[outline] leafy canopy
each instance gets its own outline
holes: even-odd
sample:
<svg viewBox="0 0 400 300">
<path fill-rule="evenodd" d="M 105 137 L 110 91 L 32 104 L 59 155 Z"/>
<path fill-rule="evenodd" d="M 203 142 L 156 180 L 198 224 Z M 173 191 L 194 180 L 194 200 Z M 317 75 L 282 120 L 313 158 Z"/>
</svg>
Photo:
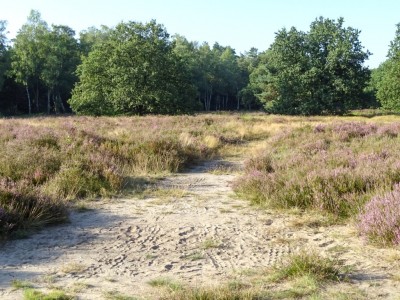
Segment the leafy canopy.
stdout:
<svg viewBox="0 0 400 300">
<path fill-rule="evenodd" d="M 129 114 L 160 113 L 179 113 L 191 111 L 193 106 L 193 89 L 188 80 L 185 67 L 177 58 L 173 51 L 173 47 L 168 34 L 163 26 L 152 21 L 145 24 L 133 22 L 121 23 L 109 31 L 106 37 L 94 44 L 93 49 L 83 61 L 78 70 L 79 81 L 73 90 L 72 97 L 69 101 L 71 107 L 77 114 L 102 115 Z"/>
<path fill-rule="evenodd" d="M 341 17 L 337 21 L 320 17 L 311 24 L 309 32 L 302 32 L 293 27 L 289 30 L 283 29 L 277 32 L 274 43 L 266 54 L 266 64 L 261 64 L 258 68 L 258 85 L 261 89 L 258 97 L 264 102 L 266 109 L 274 113 L 293 114 L 322 114 L 326 113 L 341 114 L 351 108 L 360 97 L 369 77 L 369 71 L 363 64 L 368 57 L 370 53 L 364 51 L 359 38 L 360 31 L 352 28 L 343 26 L 344 21 Z"/>
<path fill-rule="evenodd" d="M 400 23 L 396 25 L 396 31 L 394 40 L 391 42 L 390 47 L 388 53 L 388 59 L 382 64 L 378 67 L 379 73 L 379 77 L 376 84 L 377 88 L 377 97 L 383 108 L 391 111 L 400 112 L 400 84 L 399 86 L 400 78 Z"/>
</svg>

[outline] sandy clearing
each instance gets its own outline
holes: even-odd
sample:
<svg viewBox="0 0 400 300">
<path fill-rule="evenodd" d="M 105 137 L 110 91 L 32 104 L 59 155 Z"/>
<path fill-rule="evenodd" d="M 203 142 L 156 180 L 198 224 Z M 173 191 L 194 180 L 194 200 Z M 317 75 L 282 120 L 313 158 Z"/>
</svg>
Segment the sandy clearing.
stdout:
<svg viewBox="0 0 400 300">
<path fill-rule="evenodd" d="M 82 213 L 71 212 L 70 223 L 43 230 L 27 239 L 8 242 L 0 248 L 0 299 L 22 299 L 22 292 L 11 288 L 11 281 L 15 279 L 32 281 L 37 288 L 45 290 L 52 287 L 61 287 L 76 294 L 79 299 L 104 299 L 104 292 L 117 291 L 123 294 L 153 299 L 157 298 L 158 290 L 149 286 L 147 281 L 164 276 L 191 285 L 212 285 L 242 276 L 240 270 L 264 268 L 273 265 L 298 249 L 315 249 L 329 256 L 337 256 L 346 263 L 354 266 L 353 284 L 366 291 L 370 299 L 398 299 L 400 295 L 400 284 L 389 275 L 398 273 L 399 267 L 397 252 L 366 246 L 354 234 L 350 226 L 318 227 L 292 226 L 296 216 L 257 209 L 246 202 L 235 198 L 230 187 L 235 175 L 217 175 L 207 171 L 223 164 L 230 164 L 240 168 L 241 162 L 210 161 L 196 167 L 187 172 L 171 176 L 160 182 L 160 188 L 171 188 L 188 191 L 184 197 L 172 198 L 116 199 L 95 204 L 96 208 Z M 394 255 L 392 260 L 386 259 L 389 255 Z"/>
</svg>

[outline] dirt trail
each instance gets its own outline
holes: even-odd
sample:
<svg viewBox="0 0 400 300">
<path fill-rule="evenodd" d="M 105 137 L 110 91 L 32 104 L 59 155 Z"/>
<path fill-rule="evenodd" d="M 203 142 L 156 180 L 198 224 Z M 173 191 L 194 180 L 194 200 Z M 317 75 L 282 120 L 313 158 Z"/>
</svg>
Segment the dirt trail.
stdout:
<svg viewBox="0 0 400 300">
<path fill-rule="evenodd" d="M 11 241 L 0 247 L 0 299 L 22 299 L 22 291 L 11 289 L 11 281 L 15 279 L 32 281 L 37 288 L 61 287 L 68 292 L 72 291 L 81 299 L 104 299 L 106 292 L 118 291 L 123 294 L 148 298 L 157 298 L 157 290 L 147 284 L 150 280 L 165 277 L 193 285 L 216 284 L 238 275 L 237 271 L 270 266 L 299 248 L 315 248 L 328 253 L 329 249 L 340 248 L 342 257 L 350 263 L 357 264 L 358 269 L 367 271 L 354 277 L 354 281 L 378 297 L 381 288 L 388 291 L 386 297 L 398 296 L 396 282 L 387 279 L 388 269 L 394 266 L 368 253 L 360 241 L 350 234 L 346 240 L 347 227 L 317 228 L 292 226 L 295 216 L 268 212 L 249 206 L 247 202 L 235 198 L 231 189 L 231 182 L 236 175 L 219 175 L 208 171 L 229 162 L 211 161 L 182 174 L 169 177 L 160 182 L 160 188 L 186 191 L 183 197 L 166 196 L 141 199 L 118 199 L 97 204 L 95 209 L 80 213 L 72 211 L 69 224 L 43 230 L 27 239 Z M 231 163 L 229 167 L 240 168 L 240 162 Z M 354 240 L 358 244 L 355 251 L 349 248 L 354 245 Z M 380 287 L 372 287 L 378 281 Z M 336 239 L 335 234 L 342 236 Z"/>
</svg>

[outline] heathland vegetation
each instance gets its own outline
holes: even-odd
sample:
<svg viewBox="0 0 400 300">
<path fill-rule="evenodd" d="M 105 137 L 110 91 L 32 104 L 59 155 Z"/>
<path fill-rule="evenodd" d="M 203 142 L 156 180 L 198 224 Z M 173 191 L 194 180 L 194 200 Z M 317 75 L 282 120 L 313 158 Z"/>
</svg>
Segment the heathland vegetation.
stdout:
<svg viewBox="0 0 400 300">
<path fill-rule="evenodd" d="M 197 160 L 209 158 L 217 154 L 218 150 L 225 145 L 239 143 L 251 138 L 244 120 L 224 116 L 174 117 L 143 117 L 107 118 L 77 117 L 22 119 L 4 120 L 0 122 L 0 201 L 1 205 L 0 232 L 3 236 L 33 227 L 66 220 L 65 201 L 91 197 L 115 195 L 124 188 L 152 174 L 164 174 L 178 171 Z"/>
<path fill-rule="evenodd" d="M 18 234 L 29 228 L 65 221 L 67 217 L 66 205 L 78 199 L 117 195 L 124 189 L 139 190 L 151 176 L 176 172 L 193 163 L 220 155 L 249 141 L 261 139 L 267 141 L 266 146 L 260 149 L 245 163 L 244 174 L 234 185 L 234 190 L 243 197 L 261 206 L 274 209 L 288 209 L 293 208 L 325 214 L 328 221 L 332 223 L 354 221 L 360 233 L 372 242 L 384 245 L 395 245 L 399 243 L 398 185 L 400 181 L 400 126 L 395 117 L 380 117 L 369 119 L 358 117 L 347 117 L 333 120 L 329 117 L 298 117 L 294 118 L 257 115 L 234 115 L 118 117 L 82 117 L 7 119 L 0 122 L 0 169 L 1 231 L 2 237 Z"/>
</svg>

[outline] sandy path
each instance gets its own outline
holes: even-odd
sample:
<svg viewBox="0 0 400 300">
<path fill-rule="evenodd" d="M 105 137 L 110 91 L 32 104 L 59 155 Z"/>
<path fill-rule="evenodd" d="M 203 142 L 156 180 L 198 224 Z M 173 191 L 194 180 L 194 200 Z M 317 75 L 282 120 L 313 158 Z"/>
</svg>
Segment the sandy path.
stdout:
<svg viewBox="0 0 400 300">
<path fill-rule="evenodd" d="M 291 226 L 295 216 L 265 212 L 250 206 L 246 201 L 235 199 L 229 185 L 236 175 L 215 175 L 207 171 L 224 162 L 213 160 L 195 168 L 189 172 L 169 177 L 160 183 L 161 187 L 188 191 L 184 197 L 171 197 L 136 199 L 119 199 L 98 204 L 96 209 L 80 213 L 72 212 L 70 223 L 44 230 L 24 240 L 11 241 L 0 248 L 0 299 L 22 299 L 22 292 L 14 290 L 9 285 L 15 279 L 32 281 L 39 288 L 61 287 L 76 294 L 81 299 L 103 299 L 106 292 L 117 291 L 127 295 L 137 295 L 152 299 L 156 298 L 157 289 L 151 288 L 146 282 L 159 277 L 168 277 L 184 283 L 199 284 L 216 284 L 235 276 L 239 276 L 237 271 L 270 266 L 296 249 L 313 247 L 325 252 L 340 247 L 342 258 L 365 272 L 358 272 L 353 281 L 376 296 L 381 288 L 374 288 L 373 284 L 378 281 L 387 291 L 389 296 L 399 296 L 397 282 L 389 281 L 386 275 L 391 266 L 364 249 L 361 241 L 350 234 L 346 240 L 346 227 L 318 228 Z M 349 249 L 357 243 L 356 250 Z M 335 234 L 343 237 L 334 238 Z"/>
</svg>

